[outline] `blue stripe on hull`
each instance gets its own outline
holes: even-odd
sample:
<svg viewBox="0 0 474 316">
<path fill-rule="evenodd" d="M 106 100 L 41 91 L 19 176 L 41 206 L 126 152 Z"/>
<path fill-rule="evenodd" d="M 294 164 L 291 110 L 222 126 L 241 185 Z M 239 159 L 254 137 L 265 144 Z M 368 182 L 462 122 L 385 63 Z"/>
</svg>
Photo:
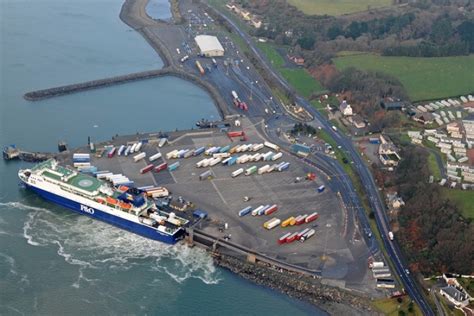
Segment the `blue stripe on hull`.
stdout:
<svg viewBox="0 0 474 316">
<path fill-rule="evenodd" d="M 87 215 L 90 217 L 95 218 L 118 227 L 147 238 L 159 241 L 169 244 L 174 244 L 184 236 L 184 230 L 182 229 L 177 232 L 174 236 L 166 235 L 159 232 L 156 229 L 135 223 L 93 208 L 89 207 L 86 208 L 95 210 L 91 213 L 81 210 L 81 204 L 71 200 L 26 184 L 28 188 L 32 190 L 45 199 L 70 209 L 82 215 Z"/>
</svg>

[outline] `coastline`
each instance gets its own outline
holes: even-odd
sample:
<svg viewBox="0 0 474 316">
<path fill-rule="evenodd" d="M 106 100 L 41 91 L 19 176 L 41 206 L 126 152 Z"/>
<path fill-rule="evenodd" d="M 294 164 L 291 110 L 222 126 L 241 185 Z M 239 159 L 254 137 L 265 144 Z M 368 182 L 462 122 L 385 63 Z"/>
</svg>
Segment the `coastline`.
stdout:
<svg viewBox="0 0 474 316">
<path fill-rule="evenodd" d="M 244 258 L 227 254 L 213 252 L 214 262 L 217 266 L 228 270 L 235 274 L 256 284 L 282 293 L 294 298 L 305 301 L 332 315 L 380 315 L 373 308 L 367 298 L 355 294 L 346 290 L 328 286 L 321 283 L 320 279 L 286 271 L 283 273 L 272 266 L 249 262 Z M 206 81 L 192 74 L 187 73 L 179 69 L 172 58 L 169 50 L 157 35 L 151 32 L 149 28 L 170 25 L 168 22 L 150 19 L 145 10 L 149 0 L 124 0 L 120 14 L 120 19 L 142 35 L 145 39 L 162 58 L 165 68 L 170 69 L 170 75 L 174 75 L 193 82 L 205 89 L 211 96 L 223 117 L 228 114 L 227 105 L 217 89 Z M 175 0 L 170 0 L 171 6 Z M 174 20 L 176 14 L 172 11 Z"/>
</svg>

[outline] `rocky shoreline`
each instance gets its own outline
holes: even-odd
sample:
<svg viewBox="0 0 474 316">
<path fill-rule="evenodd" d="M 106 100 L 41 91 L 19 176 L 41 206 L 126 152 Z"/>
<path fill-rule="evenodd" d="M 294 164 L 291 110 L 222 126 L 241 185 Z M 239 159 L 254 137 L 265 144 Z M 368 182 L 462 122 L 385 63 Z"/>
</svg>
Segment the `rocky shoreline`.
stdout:
<svg viewBox="0 0 474 316">
<path fill-rule="evenodd" d="M 332 315 L 381 315 L 375 311 L 365 297 L 358 296 L 343 290 L 321 284 L 320 279 L 286 271 L 283 272 L 266 265 L 251 263 L 239 258 L 228 255 L 220 254 L 214 258 L 215 264 L 259 285 L 267 287 L 285 294 L 293 298 L 299 299 L 310 303 Z"/>
</svg>

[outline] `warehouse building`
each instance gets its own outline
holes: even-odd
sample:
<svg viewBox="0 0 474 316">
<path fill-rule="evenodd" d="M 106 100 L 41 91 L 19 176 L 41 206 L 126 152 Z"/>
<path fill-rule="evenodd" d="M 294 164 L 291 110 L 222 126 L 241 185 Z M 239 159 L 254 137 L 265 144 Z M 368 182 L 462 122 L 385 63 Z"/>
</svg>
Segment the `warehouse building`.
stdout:
<svg viewBox="0 0 474 316">
<path fill-rule="evenodd" d="M 224 49 L 219 41 L 217 37 L 208 35 L 199 35 L 195 37 L 195 40 L 199 48 L 200 52 L 201 55 L 207 57 L 214 57 L 223 56 L 224 54 Z"/>
</svg>

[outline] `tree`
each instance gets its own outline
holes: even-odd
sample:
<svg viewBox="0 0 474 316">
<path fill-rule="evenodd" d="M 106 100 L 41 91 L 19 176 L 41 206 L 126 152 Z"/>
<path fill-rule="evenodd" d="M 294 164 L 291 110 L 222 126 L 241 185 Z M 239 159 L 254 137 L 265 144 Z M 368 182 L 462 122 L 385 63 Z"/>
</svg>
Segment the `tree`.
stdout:
<svg viewBox="0 0 474 316">
<path fill-rule="evenodd" d="M 462 41 L 468 44 L 470 52 L 474 52 L 474 22 L 472 21 L 465 21 L 457 27 L 457 31 Z"/>
<path fill-rule="evenodd" d="M 444 44 L 449 40 L 450 40 L 453 34 L 453 30 L 450 19 L 445 18 L 441 18 L 443 19 L 436 20 L 433 24 L 432 28 L 431 37 L 432 41 L 438 44 Z"/>
<path fill-rule="evenodd" d="M 342 29 L 340 25 L 334 25 L 330 27 L 327 32 L 327 36 L 330 40 L 334 40 L 335 39 L 339 36 L 344 34 Z"/>
<path fill-rule="evenodd" d="M 311 50 L 313 47 L 315 43 L 315 41 L 314 37 L 304 36 L 302 37 L 301 37 L 297 40 L 297 44 L 302 48 L 307 50 Z"/>
</svg>

